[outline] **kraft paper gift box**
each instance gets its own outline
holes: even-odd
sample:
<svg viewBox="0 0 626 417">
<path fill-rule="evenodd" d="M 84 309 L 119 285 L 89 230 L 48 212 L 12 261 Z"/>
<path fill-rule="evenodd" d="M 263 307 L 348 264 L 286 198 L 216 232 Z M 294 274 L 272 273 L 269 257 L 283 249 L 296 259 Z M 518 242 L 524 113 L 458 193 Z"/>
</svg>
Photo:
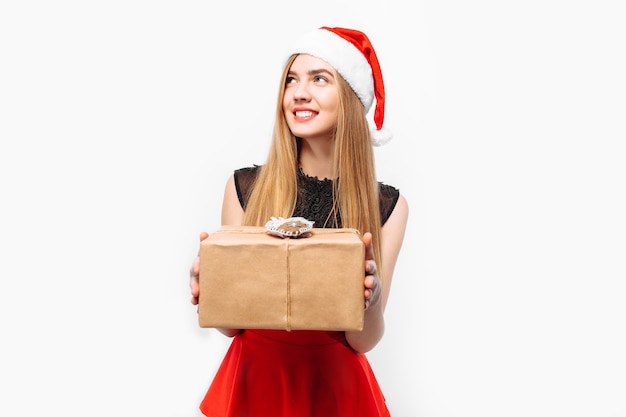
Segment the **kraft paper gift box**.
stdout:
<svg viewBox="0 0 626 417">
<path fill-rule="evenodd" d="M 200 243 L 200 292 L 198 310 L 200 327 L 215 327 L 245 329 L 322 330 L 363 330 L 364 289 L 364 245 L 357 230 L 348 228 L 338 229 L 313 228 L 309 237 L 283 238 L 269 234 L 264 227 L 239 226 L 235 227 L 222 227 Z"/>
</svg>

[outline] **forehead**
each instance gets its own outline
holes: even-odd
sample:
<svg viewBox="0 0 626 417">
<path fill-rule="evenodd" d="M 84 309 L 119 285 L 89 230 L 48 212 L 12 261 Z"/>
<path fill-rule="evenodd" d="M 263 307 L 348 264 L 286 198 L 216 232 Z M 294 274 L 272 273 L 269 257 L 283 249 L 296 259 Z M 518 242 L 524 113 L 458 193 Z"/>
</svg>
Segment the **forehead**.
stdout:
<svg viewBox="0 0 626 417">
<path fill-rule="evenodd" d="M 290 70 L 292 72 L 308 72 L 312 70 L 326 70 L 332 73 L 333 72 L 333 67 L 325 61 L 321 59 L 311 55 L 307 54 L 299 54 L 295 59 L 291 65 Z"/>
</svg>

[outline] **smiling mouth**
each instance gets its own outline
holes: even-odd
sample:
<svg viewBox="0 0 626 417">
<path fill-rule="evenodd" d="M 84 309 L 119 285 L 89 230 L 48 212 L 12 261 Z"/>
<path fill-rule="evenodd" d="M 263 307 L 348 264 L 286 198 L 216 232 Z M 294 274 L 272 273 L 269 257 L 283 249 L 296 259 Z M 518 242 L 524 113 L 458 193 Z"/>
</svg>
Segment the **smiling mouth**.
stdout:
<svg viewBox="0 0 626 417">
<path fill-rule="evenodd" d="M 294 113 L 296 117 L 303 118 L 313 117 L 315 114 L 314 112 L 310 111 L 296 111 Z"/>
</svg>

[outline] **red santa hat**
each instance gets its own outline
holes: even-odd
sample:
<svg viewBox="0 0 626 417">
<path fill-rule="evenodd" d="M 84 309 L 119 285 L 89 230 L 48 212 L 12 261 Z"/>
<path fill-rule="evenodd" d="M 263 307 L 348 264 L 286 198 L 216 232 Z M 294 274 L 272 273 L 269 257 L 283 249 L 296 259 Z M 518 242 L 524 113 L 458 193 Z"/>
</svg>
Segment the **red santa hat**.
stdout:
<svg viewBox="0 0 626 417">
<path fill-rule="evenodd" d="M 376 103 L 373 116 L 372 141 L 374 146 L 382 146 L 391 140 L 392 135 L 388 130 L 383 128 L 385 97 L 383 78 L 378 59 L 371 43 L 366 35 L 358 30 L 335 27 L 322 27 L 310 32 L 298 39 L 288 52 L 289 55 L 300 53 L 312 55 L 327 62 L 347 81 L 362 103 L 366 114 L 369 112 L 375 99 Z"/>
</svg>

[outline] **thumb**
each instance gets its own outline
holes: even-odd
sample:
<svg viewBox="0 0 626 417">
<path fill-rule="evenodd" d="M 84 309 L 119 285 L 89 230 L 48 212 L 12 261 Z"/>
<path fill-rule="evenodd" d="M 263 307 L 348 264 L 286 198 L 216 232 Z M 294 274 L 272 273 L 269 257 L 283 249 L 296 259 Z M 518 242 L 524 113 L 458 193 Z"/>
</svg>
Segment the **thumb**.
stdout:
<svg viewBox="0 0 626 417">
<path fill-rule="evenodd" d="M 200 242 L 201 242 L 207 238 L 208 238 L 209 234 L 206 232 L 201 232 L 199 236 L 199 238 Z M 200 253 L 200 248 L 198 251 L 198 256 Z"/>
<path fill-rule="evenodd" d="M 365 260 L 374 260 L 374 253 L 372 243 L 372 234 L 369 232 L 365 232 L 362 239 L 365 247 Z"/>
</svg>

